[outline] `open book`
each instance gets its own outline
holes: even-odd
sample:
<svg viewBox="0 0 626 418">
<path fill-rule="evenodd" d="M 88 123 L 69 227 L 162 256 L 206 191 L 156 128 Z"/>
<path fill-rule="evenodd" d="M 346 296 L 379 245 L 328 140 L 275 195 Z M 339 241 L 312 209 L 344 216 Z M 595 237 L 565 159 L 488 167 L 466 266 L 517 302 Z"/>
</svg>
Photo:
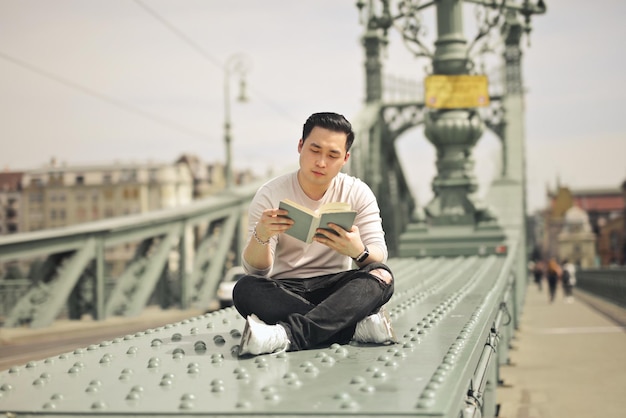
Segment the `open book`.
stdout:
<svg viewBox="0 0 626 418">
<path fill-rule="evenodd" d="M 316 228 L 322 228 L 329 229 L 326 224 L 333 223 L 338 225 L 346 230 L 350 230 L 354 222 L 356 215 L 356 211 L 352 210 L 349 203 L 341 202 L 333 202 L 322 205 L 318 210 L 313 211 L 288 199 L 280 201 L 279 208 L 289 211 L 288 217 L 295 221 L 294 225 L 288 230 L 285 233 L 306 243 L 311 243 L 315 234 Z"/>
</svg>

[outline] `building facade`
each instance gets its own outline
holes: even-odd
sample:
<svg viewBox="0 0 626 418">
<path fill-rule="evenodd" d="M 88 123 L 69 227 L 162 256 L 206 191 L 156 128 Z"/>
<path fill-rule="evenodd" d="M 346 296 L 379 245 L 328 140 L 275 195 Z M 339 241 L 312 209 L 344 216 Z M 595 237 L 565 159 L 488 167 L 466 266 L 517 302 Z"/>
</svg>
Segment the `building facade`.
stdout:
<svg viewBox="0 0 626 418">
<path fill-rule="evenodd" d="M 21 182 L 23 176 L 23 172 L 0 172 L 0 235 L 12 234 L 20 232 L 20 216 L 21 196 L 22 186 Z"/>
<path fill-rule="evenodd" d="M 119 164 L 91 166 L 59 166 L 54 163 L 47 167 L 25 172 L 22 179 L 21 231 L 33 231 L 66 226 L 108 218 L 146 212 L 183 205 L 193 201 L 193 178 L 186 164 Z"/>
<path fill-rule="evenodd" d="M 610 264 L 612 260 L 618 264 L 624 263 L 626 248 L 624 243 L 626 234 L 623 220 L 626 213 L 626 181 L 620 188 L 608 189 L 572 189 L 559 185 L 554 191 L 548 190 L 547 194 L 548 206 L 536 216 L 537 251 L 545 260 L 552 257 L 563 258 L 563 251 L 570 253 L 573 247 L 565 251 L 561 249 L 563 233 L 572 228 L 567 221 L 567 214 L 574 208 L 578 208 L 570 213 L 570 217 L 580 217 L 580 211 L 584 212 L 589 224 L 589 231 L 585 233 L 585 244 L 579 243 L 577 249 L 588 248 L 589 240 L 593 237 L 596 257 L 595 264 L 586 267 L 597 265 L 604 266 Z M 580 253 L 574 257 L 583 257 Z"/>
</svg>

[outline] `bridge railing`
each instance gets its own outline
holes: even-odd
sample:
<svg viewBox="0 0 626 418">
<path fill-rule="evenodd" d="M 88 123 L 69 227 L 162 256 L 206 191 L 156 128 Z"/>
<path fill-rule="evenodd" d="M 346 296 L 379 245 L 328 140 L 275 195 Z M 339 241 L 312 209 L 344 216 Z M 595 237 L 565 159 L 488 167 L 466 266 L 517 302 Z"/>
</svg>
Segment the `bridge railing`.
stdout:
<svg viewBox="0 0 626 418">
<path fill-rule="evenodd" d="M 157 303 L 164 307 L 175 306 L 185 309 L 191 307 L 205 308 L 209 306 L 219 282 L 227 268 L 237 263 L 244 237 L 243 230 L 248 205 L 259 185 L 255 183 L 178 208 L 88 223 L 64 228 L 0 237 L 0 264 L 19 266 L 28 271 L 27 280 L 2 280 L 0 289 L 5 327 L 24 325 L 35 327 L 46 327 L 64 312 L 73 320 L 90 313 L 97 320 L 113 315 L 128 316 L 138 315 L 148 303 Z"/>
<path fill-rule="evenodd" d="M 620 306 L 626 308 L 626 268 L 619 268 L 589 269 L 579 270 L 576 274 L 576 287 Z"/>
</svg>

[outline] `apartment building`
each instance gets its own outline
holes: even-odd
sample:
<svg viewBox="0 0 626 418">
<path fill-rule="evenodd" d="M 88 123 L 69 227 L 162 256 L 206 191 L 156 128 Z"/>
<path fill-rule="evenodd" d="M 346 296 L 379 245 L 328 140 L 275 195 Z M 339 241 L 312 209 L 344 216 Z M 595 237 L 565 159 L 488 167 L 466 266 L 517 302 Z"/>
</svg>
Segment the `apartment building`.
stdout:
<svg viewBox="0 0 626 418">
<path fill-rule="evenodd" d="M 103 219 L 151 211 L 183 205 L 193 201 L 193 178 L 188 166 L 180 163 L 170 164 L 120 164 L 81 166 L 58 165 L 54 161 L 48 166 L 40 169 L 30 170 L 23 174 L 21 183 L 22 193 L 20 230 L 26 232 L 71 225 Z"/>
<path fill-rule="evenodd" d="M 10 172 L 0 172 L 0 235 L 11 234 L 20 232 L 19 222 L 20 223 L 21 184 L 23 172 Z"/>
</svg>

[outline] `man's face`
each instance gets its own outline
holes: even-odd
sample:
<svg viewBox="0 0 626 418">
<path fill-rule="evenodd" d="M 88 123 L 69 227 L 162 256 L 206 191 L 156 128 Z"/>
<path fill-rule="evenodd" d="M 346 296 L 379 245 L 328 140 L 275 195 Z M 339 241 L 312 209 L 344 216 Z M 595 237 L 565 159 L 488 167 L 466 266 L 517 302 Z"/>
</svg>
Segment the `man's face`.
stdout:
<svg viewBox="0 0 626 418">
<path fill-rule="evenodd" d="M 332 180 L 340 171 L 348 160 L 350 154 L 346 150 L 346 144 L 347 136 L 345 133 L 332 131 L 315 126 L 305 141 L 301 139 L 298 146 L 298 151 L 300 154 L 300 172 L 305 182 L 319 186 L 329 184 Z"/>
</svg>

